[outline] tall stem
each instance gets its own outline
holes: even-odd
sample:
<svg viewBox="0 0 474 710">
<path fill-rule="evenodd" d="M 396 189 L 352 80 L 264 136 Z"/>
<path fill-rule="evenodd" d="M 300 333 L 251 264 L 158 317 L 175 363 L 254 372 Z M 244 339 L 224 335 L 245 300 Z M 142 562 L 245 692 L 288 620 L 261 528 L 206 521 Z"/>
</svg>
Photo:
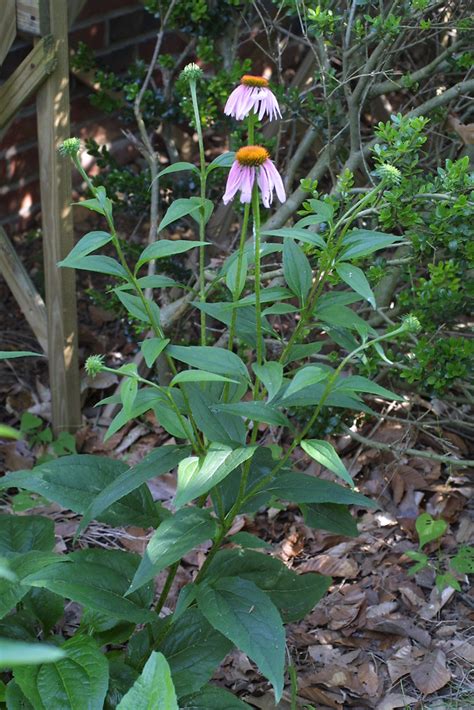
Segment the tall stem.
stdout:
<svg viewBox="0 0 474 710">
<path fill-rule="evenodd" d="M 199 239 L 202 244 L 205 240 L 205 213 L 206 181 L 207 175 L 203 136 L 197 96 L 195 80 L 190 80 L 190 89 L 194 114 L 195 124 L 198 140 L 200 159 L 200 193 L 201 205 L 199 211 Z M 199 280 L 200 302 L 205 304 L 206 298 L 205 265 L 205 257 L 203 245 L 199 250 Z M 201 346 L 206 344 L 206 314 L 202 309 L 200 313 Z"/>
<path fill-rule="evenodd" d="M 255 180 L 252 193 L 252 206 L 254 225 L 254 248 L 255 270 L 255 300 L 256 322 L 256 333 L 257 341 L 256 352 L 257 364 L 261 365 L 263 361 L 263 345 L 261 315 L 261 286 L 260 282 L 261 276 L 261 257 L 260 253 L 261 245 L 260 234 L 261 230 L 260 221 L 260 208 L 258 186 L 256 178 Z"/>
</svg>

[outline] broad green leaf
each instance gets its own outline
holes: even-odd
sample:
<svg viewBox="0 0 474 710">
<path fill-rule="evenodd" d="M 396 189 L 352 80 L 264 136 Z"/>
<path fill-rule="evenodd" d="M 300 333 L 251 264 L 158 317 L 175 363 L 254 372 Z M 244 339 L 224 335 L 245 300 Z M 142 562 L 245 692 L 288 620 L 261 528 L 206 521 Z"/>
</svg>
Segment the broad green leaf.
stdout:
<svg viewBox="0 0 474 710">
<path fill-rule="evenodd" d="M 127 567 L 122 571 L 111 566 L 106 555 L 102 554 L 102 564 L 98 555 L 90 562 L 80 556 L 74 557 L 70 556 L 67 563 L 55 564 L 28 576 L 23 580 L 24 584 L 48 589 L 64 596 L 90 609 L 107 614 L 114 618 L 121 619 L 137 624 L 151 621 L 154 617 L 153 613 L 129 598 L 123 597 L 130 581 Z M 129 555 L 129 559 L 133 560 L 136 569 L 138 562 L 136 556 Z M 130 553 L 120 552 L 124 559 Z"/>
<path fill-rule="evenodd" d="M 143 669 L 142 673 L 117 706 L 117 710 L 179 710 L 174 687 L 168 663 L 165 657 L 160 653 L 153 651 Z"/>
<path fill-rule="evenodd" d="M 209 346 L 183 346 L 169 345 L 166 351 L 172 357 L 191 366 L 204 370 L 227 376 L 232 376 L 238 379 L 249 379 L 247 368 L 240 357 L 226 349 Z"/>
<path fill-rule="evenodd" d="M 309 230 L 299 227 L 292 227 L 290 228 L 283 228 L 274 230 L 270 230 L 262 232 L 262 235 L 267 236 L 272 236 L 284 238 L 288 238 L 300 241 L 322 249 L 326 249 L 326 244 L 323 238 L 318 234 L 309 231 Z"/>
<path fill-rule="evenodd" d="M 72 260 L 73 263 L 78 258 L 88 255 L 108 243 L 112 240 L 112 236 L 110 233 L 103 231 L 93 231 L 88 233 L 79 240 L 64 260 L 58 263 L 59 266 L 69 266 L 68 261 Z"/>
<path fill-rule="evenodd" d="M 274 315 L 279 315 L 291 313 L 299 312 L 300 309 L 293 305 L 281 303 L 277 303 L 265 309 L 261 312 L 263 316 Z"/>
<path fill-rule="evenodd" d="M 353 229 L 346 234 L 343 239 L 343 245 L 342 258 L 345 260 L 364 257 L 378 250 L 387 248 L 403 240 L 403 236 L 392 235 L 370 230 L 360 229 Z"/>
<path fill-rule="evenodd" d="M 291 347 L 284 361 L 284 365 L 290 364 L 292 362 L 303 359 L 317 353 L 321 350 L 323 344 L 320 340 L 315 342 L 299 345 L 295 345 Z"/>
<path fill-rule="evenodd" d="M 236 416 L 245 417 L 254 421 L 266 423 L 275 426 L 284 426 L 292 428 L 290 421 L 277 409 L 268 404 L 257 401 L 249 401 L 247 402 L 241 402 L 215 405 L 212 409 L 218 412 L 224 412 Z"/>
<path fill-rule="evenodd" d="M 142 253 L 136 267 L 136 270 L 140 269 L 142 265 L 152 260 L 168 257 L 177 254 L 183 253 L 197 247 L 201 247 L 209 243 L 189 240 L 173 240 L 161 239 L 147 246 Z"/>
<path fill-rule="evenodd" d="M 314 503 L 301 506 L 306 525 L 316 529 L 320 529 L 351 537 L 356 537 L 358 533 L 357 523 L 346 505 L 335 504 L 331 503 L 324 503 L 318 504 Z"/>
<path fill-rule="evenodd" d="M 444 520 L 440 519 L 436 520 L 428 513 L 422 513 L 416 520 L 415 526 L 419 537 L 419 548 L 422 549 L 426 544 L 439 538 L 446 532 L 448 525 Z"/>
<path fill-rule="evenodd" d="M 376 308 L 375 296 L 365 275 L 361 269 L 348 263 L 341 262 L 336 265 L 336 270 L 341 279 L 351 288 L 369 302 L 372 308 Z"/>
<path fill-rule="evenodd" d="M 173 621 L 166 636 L 159 644 L 157 648 L 164 654 L 169 664 L 173 680 L 178 697 L 195 692 L 201 688 L 211 677 L 223 659 L 231 649 L 232 645 L 227 638 L 213 628 L 197 608 L 189 608 L 177 619 Z"/>
<path fill-rule="evenodd" d="M 216 529 L 216 523 L 207 510 L 191 508 L 179 510 L 175 515 L 163 521 L 150 539 L 143 558 L 128 590 L 127 595 L 138 589 L 164 569 L 175 562 L 197 545 L 213 537 Z"/>
<path fill-rule="evenodd" d="M 58 266 L 72 268 L 111 275 L 114 276 L 125 279 L 127 278 L 127 274 L 123 266 L 116 260 L 110 257 L 101 255 L 92 255 L 90 256 L 78 256 L 73 259 L 68 257 L 65 261 L 58 263 Z"/>
<path fill-rule="evenodd" d="M 240 384 L 237 380 L 233 380 L 227 377 L 210 372 L 207 372 L 203 370 L 185 370 L 174 376 L 169 385 L 172 387 L 180 383 L 193 382 L 231 382 L 236 384 Z"/>
<path fill-rule="evenodd" d="M 198 168 L 193 164 L 189 162 L 177 162 L 168 166 L 162 170 L 158 173 L 157 178 L 159 178 L 165 175 L 177 172 L 186 171 L 191 171 L 199 174 Z"/>
<path fill-rule="evenodd" d="M 199 197 L 195 196 L 190 198 L 191 202 L 198 204 L 199 207 L 204 206 L 204 224 L 207 224 L 213 212 L 214 208 L 214 204 L 211 200 L 207 199 L 203 199 Z M 191 213 L 191 217 L 197 222 L 199 223 L 201 218 L 201 210 Z"/>
<path fill-rule="evenodd" d="M 359 316 L 352 310 L 345 306 L 335 306 L 330 306 L 318 307 L 314 315 L 318 318 L 332 327 L 337 327 L 341 326 L 357 332 L 364 337 L 369 333 L 375 333 L 375 331 Z"/>
<path fill-rule="evenodd" d="M 223 688 L 211 685 L 207 685 L 197 693 L 180 699 L 180 706 L 182 710 L 251 710 L 251 706 L 244 702 Z"/>
<path fill-rule="evenodd" d="M 149 313 L 141 298 L 124 291 L 114 289 L 115 293 L 130 315 L 151 325 L 151 321 Z M 153 301 L 146 299 L 150 311 L 156 322 L 160 324 L 160 311 L 158 305 Z"/>
<path fill-rule="evenodd" d="M 124 411 L 127 416 L 131 416 L 133 405 L 135 401 L 138 390 L 138 381 L 135 377 L 139 375 L 135 365 L 133 365 L 135 372 L 135 376 L 130 376 L 124 377 L 120 387 L 120 394 L 122 406 Z"/>
<path fill-rule="evenodd" d="M 255 549 L 262 549 L 273 550 L 273 545 L 250 533 L 242 531 L 228 537 L 228 541 L 238 545 L 244 548 Z"/>
<path fill-rule="evenodd" d="M 406 550 L 405 555 L 417 563 L 409 569 L 408 572 L 409 576 L 413 576 L 415 574 L 419 571 L 423 569 L 428 565 L 429 559 L 427 555 L 418 551 L 412 550 Z"/>
<path fill-rule="evenodd" d="M 297 372 L 291 381 L 283 396 L 283 400 L 288 397 L 305 388 L 318 383 L 326 379 L 330 373 L 327 369 L 322 367 L 309 365 L 297 371 Z"/>
<path fill-rule="evenodd" d="M 277 498 L 298 503 L 333 503 L 353 505 L 364 507 L 374 508 L 378 506 L 376 502 L 351 489 L 346 488 L 337 484 L 302 473 L 291 473 L 277 476 L 265 489 L 265 496 L 272 495 Z"/>
<path fill-rule="evenodd" d="M 115 710 L 120 701 L 129 690 L 137 679 L 139 675 L 138 671 L 123 660 L 122 657 L 109 656 L 109 684 L 104 706 L 105 710 Z"/>
<path fill-rule="evenodd" d="M 353 479 L 334 448 L 330 443 L 324 440 L 312 439 L 310 440 L 301 441 L 301 446 L 308 455 L 323 466 L 331 471 L 354 487 Z"/>
<path fill-rule="evenodd" d="M 254 364 L 252 366 L 253 371 L 263 384 L 267 392 L 267 402 L 270 402 L 278 392 L 283 382 L 283 368 L 282 364 L 276 361 L 270 361 L 272 362 L 267 362 L 262 365 Z"/>
<path fill-rule="evenodd" d="M 234 447 L 245 443 L 247 431 L 243 419 L 221 412 L 214 411 L 216 397 L 211 395 L 210 388 L 216 386 L 223 387 L 218 383 L 185 383 L 184 387 L 196 425 L 211 442 Z M 234 386 L 231 382 L 228 386 L 231 392 Z M 232 393 L 229 398 L 232 399 Z"/>
<path fill-rule="evenodd" d="M 178 508 L 206 493 L 221 482 L 234 470 L 253 455 L 256 447 L 247 446 L 233 450 L 228 448 L 208 452 L 201 461 L 196 457 L 192 457 L 181 462 L 178 468 L 178 480 L 177 491 L 174 504 Z"/>
<path fill-rule="evenodd" d="M 32 613 L 41 623 L 44 632 L 48 634 L 63 615 L 64 611 L 64 599 L 60 596 L 48 590 L 39 588 L 32 588 L 22 602 L 23 608 Z"/>
<path fill-rule="evenodd" d="M 83 514 L 83 518 L 76 534 L 77 536 L 88 525 L 91 520 L 96 519 L 105 511 L 119 501 L 129 495 L 151 478 L 165 474 L 177 466 L 180 461 L 189 453 L 189 447 L 163 446 L 149 454 L 138 464 L 131 468 L 121 470 L 114 479 L 100 490 L 97 496 L 92 500 Z"/>
<path fill-rule="evenodd" d="M 208 173 L 217 168 L 231 167 L 235 159 L 235 151 L 229 151 L 218 156 L 208 165 L 207 169 L 207 173 Z"/>
<path fill-rule="evenodd" d="M 37 666 L 18 667 L 14 673 L 15 680 L 36 710 L 86 710 L 102 710 L 109 680 L 108 661 L 92 638 L 79 635 L 71 638 L 63 644 L 62 649 L 68 656 L 53 663 Z"/>
<path fill-rule="evenodd" d="M 282 287 L 268 287 L 266 288 L 262 288 L 260 294 L 260 303 L 266 303 L 287 298 L 293 298 L 293 293 L 289 289 Z M 227 304 L 230 308 L 250 305 L 254 305 L 256 302 L 256 297 L 255 293 L 252 293 L 239 300 L 234 304 Z"/>
<path fill-rule="evenodd" d="M 32 470 L 13 472 L 0 479 L 0 489 L 16 487 L 37 493 L 67 509 L 83 515 L 88 510 L 91 501 L 121 474 L 129 470 L 124 462 L 104 457 L 85 454 L 67 456 L 39 465 Z M 145 485 L 137 489 L 100 514 L 100 520 L 112 525 L 139 525 L 147 527 L 156 521 L 155 507 L 150 492 Z"/>
<path fill-rule="evenodd" d="M 308 200 L 308 202 L 315 215 L 320 216 L 326 221 L 329 222 L 332 220 L 334 212 L 334 207 L 330 204 L 322 200 L 312 198 Z"/>
<path fill-rule="evenodd" d="M 306 256 L 300 247 L 290 240 L 285 240 L 283 247 L 283 270 L 285 280 L 289 287 L 298 297 L 301 303 L 304 303 L 312 284 L 312 270 L 309 262 Z"/>
<path fill-rule="evenodd" d="M 229 303 L 204 303 L 195 301 L 191 304 L 211 317 L 229 326 L 232 318 L 232 313 L 236 311 L 235 326 L 235 331 L 241 341 L 252 347 L 256 347 L 256 311 L 255 306 L 242 306 L 242 301 L 235 304 Z M 262 332 L 276 338 L 277 334 L 271 327 L 266 318 L 262 316 L 261 320 Z"/>
<path fill-rule="evenodd" d="M 47 567 L 64 561 L 67 557 L 59 558 L 56 554 L 35 550 L 31 551 L 8 559 L 8 566 L 7 570 L 14 576 L 14 579 L 9 579 L 4 576 L 0 578 L 0 619 L 4 617 L 17 604 L 27 595 L 30 590 L 28 584 L 23 583 L 25 578 L 34 573 Z"/>
<path fill-rule="evenodd" d="M 230 549 L 226 548 L 219 551 L 206 572 L 206 580 L 212 585 L 214 581 L 226 576 L 231 577 L 239 577 L 253 583 L 266 593 L 277 608 L 285 622 L 293 622 L 302 619 L 309 613 L 325 594 L 331 582 L 331 578 L 315 573 L 299 574 L 289 569 L 278 559 L 269 555 L 260 553 L 250 549 Z"/>
<path fill-rule="evenodd" d="M 404 401 L 405 398 L 381 386 L 365 377 L 357 375 L 351 375 L 353 376 L 341 377 L 336 383 L 335 390 L 340 391 L 362 392 L 377 395 L 385 399 L 397 401 Z"/>
<path fill-rule="evenodd" d="M 8 426 L 9 425 L 0 424 L 0 438 L 14 439 L 18 440 L 22 438 L 22 432 L 17 430 L 12 427 Z"/>
<path fill-rule="evenodd" d="M 106 214 L 106 208 L 104 208 L 104 204 L 96 198 L 87 199 L 83 200 L 71 204 L 83 207 L 91 211 L 94 211 L 105 216 Z M 107 209 L 111 210 L 112 205 L 111 201 L 107 197 L 108 201 Z"/>
<path fill-rule="evenodd" d="M 173 201 L 160 223 L 157 231 L 159 232 L 173 222 L 178 220 L 194 212 L 199 209 L 199 205 L 188 198 L 181 198 Z"/>
<path fill-rule="evenodd" d="M 34 709 L 13 678 L 6 687 L 5 700 L 7 704 L 7 710 L 34 710 Z"/>
<path fill-rule="evenodd" d="M 18 516 L 10 514 L 8 515 L 0 515 L 0 556 L 10 557 L 33 550 L 51 551 L 55 545 L 54 528 L 54 524 L 52 520 L 45 517 L 37 516 Z"/>
<path fill-rule="evenodd" d="M 6 360 L 18 358 L 23 357 L 44 357 L 43 354 L 30 351 L 0 351 L 0 360 Z"/>
<path fill-rule="evenodd" d="M 4 580 L 8 582 L 16 582 L 17 578 L 16 574 L 12 570 L 10 564 L 6 558 L 0 556 L 0 580 Z"/>
<path fill-rule="evenodd" d="M 285 657 L 285 634 L 281 618 L 277 609 L 268 596 L 254 583 L 239 577 L 221 577 L 212 585 L 204 583 L 197 586 L 197 599 L 199 608 L 212 626 L 225 636 L 256 663 L 260 671 L 273 685 L 276 703 L 280 701 L 283 690 Z"/>
<path fill-rule="evenodd" d="M 466 545 L 459 548 L 455 556 L 451 559 L 450 564 L 454 570 L 462 574 L 474 574 L 474 547 Z"/>
<path fill-rule="evenodd" d="M 155 337 L 153 338 L 148 338 L 142 342 L 140 348 L 143 354 L 146 363 L 149 368 L 151 368 L 158 357 L 167 345 L 169 344 L 170 340 L 162 338 Z"/>
<path fill-rule="evenodd" d="M 30 665 L 54 662 L 66 656 L 64 650 L 49 644 L 37 643 L 28 643 L 20 641 L 0 638 L 0 668 L 11 668 L 26 665 Z"/>
<path fill-rule="evenodd" d="M 226 284 L 235 300 L 239 297 L 243 290 L 246 282 L 248 270 L 248 260 L 245 252 L 242 256 L 240 274 L 238 274 L 238 268 L 239 260 L 237 259 L 232 262 L 226 274 Z"/>
</svg>

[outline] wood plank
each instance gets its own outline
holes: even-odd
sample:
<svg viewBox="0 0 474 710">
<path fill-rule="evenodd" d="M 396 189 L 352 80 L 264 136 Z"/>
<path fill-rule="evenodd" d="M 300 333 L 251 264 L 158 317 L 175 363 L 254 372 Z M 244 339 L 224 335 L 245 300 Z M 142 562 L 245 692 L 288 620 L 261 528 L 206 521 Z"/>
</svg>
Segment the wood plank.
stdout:
<svg viewBox="0 0 474 710">
<path fill-rule="evenodd" d="M 18 111 L 24 102 L 30 98 L 44 81 L 54 72 L 57 62 L 57 54 L 58 44 L 52 37 L 48 36 L 39 40 L 35 47 L 17 68 L 5 83 L 0 86 L 0 128 L 5 127 Z"/>
<path fill-rule="evenodd" d="M 2 4 L 2 10 L 3 14 L 1 31 L 0 36 L 0 65 L 1 65 L 13 42 L 16 36 L 16 15 L 15 0 L 4 0 Z"/>
<path fill-rule="evenodd" d="M 70 29 L 71 27 L 79 15 L 88 0 L 68 0 L 68 25 Z"/>
<path fill-rule="evenodd" d="M 73 431 L 81 426 L 79 374 L 77 358 L 77 328 L 75 274 L 74 270 L 57 268 L 57 263 L 67 255 L 73 246 L 73 230 L 71 200 L 71 160 L 58 154 L 58 147 L 69 135 L 69 79 L 67 25 L 67 4 L 62 0 L 49 0 L 51 31 L 58 44 L 56 69 L 41 86 L 37 95 L 37 111 L 44 256 L 46 304 L 47 308 L 49 369 L 52 404 L 53 427 L 56 433 L 63 430 Z"/>
<path fill-rule="evenodd" d="M 4 229 L 0 225 L 0 272 L 8 285 L 18 304 L 44 352 L 47 353 L 47 317 L 45 304 L 41 296 L 37 291 Z"/>
<path fill-rule="evenodd" d="M 16 21 L 18 32 L 20 32 L 36 36 L 44 36 L 50 33 L 50 24 L 49 5 L 48 0 L 16 0 Z"/>
</svg>

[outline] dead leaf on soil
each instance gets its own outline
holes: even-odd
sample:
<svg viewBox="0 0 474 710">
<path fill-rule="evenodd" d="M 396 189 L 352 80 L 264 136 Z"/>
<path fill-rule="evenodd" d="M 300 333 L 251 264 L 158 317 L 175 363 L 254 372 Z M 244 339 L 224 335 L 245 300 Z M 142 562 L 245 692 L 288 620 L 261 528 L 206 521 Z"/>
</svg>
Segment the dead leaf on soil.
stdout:
<svg viewBox="0 0 474 710">
<path fill-rule="evenodd" d="M 451 678 L 451 674 L 446 665 L 446 655 L 440 650 L 436 650 L 425 657 L 421 664 L 414 669 L 410 674 L 412 680 L 417 689 L 421 692 L 426 695 L 436 692 L 445 686 Z"/>
<path fill-rule="evenodd" d="M 417 702 L 417 698 L 400 694 L 394 693 L 387 696 L 376 706 L 376 710 L 394 710 L 397 708 L 404 708 L 408 707 Z"/>
<path fill-rule="evenodd" d="M 316 572 L 324 575 L 349 579 L 355 579 L 359 573 L 359 568 L 355 560 L 347 558 L 338 558 L 327 554 L 323 554 L 305 562 L 298 566 L 299 573 Z"/>
<path fill-rule="evenodd" d="M 387 661 L 388 672 L 392 683 L 396 683 L 400 678 L 410 673 L 414 666 L 422 656 L 426 653 L 420 649 L 413 647 L 409 642 L 394 653 Z"/>
</svg>

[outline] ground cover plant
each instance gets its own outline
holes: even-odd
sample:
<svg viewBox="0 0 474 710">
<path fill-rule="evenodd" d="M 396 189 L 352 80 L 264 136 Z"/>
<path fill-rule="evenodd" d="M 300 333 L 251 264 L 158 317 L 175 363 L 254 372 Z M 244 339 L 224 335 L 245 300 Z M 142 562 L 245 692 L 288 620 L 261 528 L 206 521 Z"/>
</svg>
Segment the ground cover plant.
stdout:
<svg viewBox="0 0 474 710">
<path fill-rule="evenodd" d="M 401 382 L 416 383 L 439 396 L 468 374 L 469 344 L 457 335 L 439 339 L 440 328 L 465 318 L 469 296 L 466 276 L 472 266 L 467 219 L 473 203 L 469 158 L 445 159 L 435 172 L 425 163 L 430 121 L 421 110 L 395 113 L 375 126 L 363 149 L 350 123 L 351 149 L 330 186 L 321 187 L 322 158 L 292 194 L 287 173 L 273 160 L 279 149 L 263 132 L 284 120 L 282 87 L 261 75 L 241 73 L 214 113 L 206 110 L 210 90 L 202 68 L 191 62 L 177 79 L 183 107 L 197 135 L 198 161 L 176 160 L 160 171 L 150 152 L 146 191 L 151 201 L 150 242 L 137 252 L 117 227 L 117 201 L 113 184 L 90 178 L 81 161 L 83 145 L 73 137 L 59 149 L 81 175 L 85 192 L 75 210 L 90 210 L 98 226 L 83 236 L 59 266 L 106 276 L 111 288 L 103 295 L 121 304 L 124 325 L 132 324 L 144 368 L 132 361 L 115 367 L 101 354 L 89 355 L 84 366 L 90 381 L 108 374 L 121 380 L 120 389 L 97 404 L 115 413 L 104 438 L 109 439 L 138 419 L 151 414 L 167 436 L 136 464 L 103 455 L 73 453 L 74 443 L 63 437 L 57 440 L 29 415 L 16 428 L 0 428 L 0 437 L 30 436 L 43 458 L 32 470 L 13 471 L 0 479 L 0 489 L 39 497 L 81 516 L 69 549 L 56 551 L 52 519 L 38 513 L 0 515 L 0 663 L 4 670 L 0 698 L 10 708 L 245 708 L 247 701 L 210 681 L 227 654 L 235 649 L 246 655 L 272 688 L 272 708 L 284 697 L 290 708 L 300 707 L 298 665 L 284 629 L 312 612 L 331 587 L 331 569 L 299 573 L 269 551 L 266 539 L 240 530 L 238 519 L 256 517 L 261 509 L 296 510 L 308 528 L 358 540 L 358 520 L 378 508 L 377 496 L 363 495 L 327 434 L 350 429 L 358 418 L 377 418 L 379 403 L 406 404 Z M 416 564 L 409 574 L 431 569 L 437 590 L 462 593 L 472 566 L 472 548 L 464 544 L 447 558 L 435 553 L 449 523 L 425 513 L 413 524 L 419 547 L 402 551 Z M 143 555 L 121 550 L 80 545 L 93 521 L 152 530 Z M 236 122 L 231 150 L 207 160 L 204 115 Z M 235 210 L 239 224 L 231 249 L 210 240 L 210 223 L 222 208 Z M 335 35 L 338 19 L 328 3 L 306 13 L 313 37 Z M 146 482 L 176 470 L 177 485 L 168 506 L 154 501 Z M 397 308 L 379 308 L 388 290 L 378 288 L 394 267 L 410 286 L 397 299 Z M 160 184 L 185 175 L 193 189 L 186 193 L 181 182 L 160 214 L 155 197 Z M 351 28 L 362 43 L 366 24 L 381 32 L 372 15 L 355 17 L 355 9 L 345 14 L 345 37 Z M 201 556 L 199 569 L 172 600 L 170 591 L 196 550 Z M 442 686 L 423 669 L 415 687 L 427 695 Z M 169 228 L 183 223 L 193 225 L 193 238 L 170 239 Z M 382 31 L 395 43 L 400 20 L 388 13 Z M 66 604 L 78 608 L 76 623 L 61 625 Z M 430 454 L 439 464 L 466 465 L 454 456 Z M 359 186 L 355 153 L 365 167 L 369 183 Z M 415 262 L 435 252 L 423 277 L 415 269 Z M 182 333 L 176 313 L 190 315 L 193 326 Z M 194 23 L 207 15 L 199 2 L 190 17 Z M 170 274 L 170 259 L 186 259 L 178 273 Z M 321 75 L 327 83 L 335 74 L 327 65 Z M 328 699 L 316 694 L 303 696 L 318 704 Z M 298 10 L 297 3 L 282 3 L 290 15 Z M 310 475 L 308 461 L 327 475 Z M 223 247 L 214 262 L 206 253 Z M 416 2 L 418 13 L 430 5 Z"/>
</svg>

